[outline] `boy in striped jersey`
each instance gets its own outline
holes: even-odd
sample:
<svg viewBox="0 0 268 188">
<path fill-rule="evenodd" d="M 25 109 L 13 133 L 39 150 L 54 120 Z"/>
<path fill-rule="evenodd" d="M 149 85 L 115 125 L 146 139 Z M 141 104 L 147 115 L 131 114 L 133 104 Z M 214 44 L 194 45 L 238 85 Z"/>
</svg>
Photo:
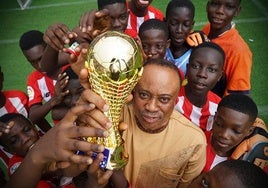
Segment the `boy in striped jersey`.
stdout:
<svg viewBox="0 0 268 188">
<path fill-rule="evenodd" d="M 35 70 L 28 76 L 27 81 L 27 91 L 29 99 L 29 118 L 33 123 L 37 124 L 40 129 L 44 132 L 48 131 L 51 127 L 45 117 L 50 111 L 54 107 L 62 102 L 63 98 L 69 91 L 61 91 L 62 87 L 63 89 L 67 83 L 66 77 L 56 86 L 57 79 L 61 69 L 59 69 L 55 75 L 48 76 L 43 70 L 40 65 L 40 61 L 43 55 L 46 45 L 43 39 L 43 33 L 39 31 L 35 30 L 24 32 L 20 38 L 19 44 L 23 54 Z M 55 85 L 56 89 L 53 89 Z"/>
<path fill-rule="evenodd" d="M 0 117 L 8 113 L 19 113 L 25 116 L 26 117 L 28 117 L 29 108 L 28 107 L 28 98 L 27 94 L 22 91 L 18 90 L 5 90 L 4 92 L 3 87 L 4 75 L 0 65 Z M 12 156 L 12 154 L 4 150 L 2 146 L 0 146 L 0 168 L 5 172 L 7 168 L 9 160 Z M 1 132 L 6 129 L 1 125 L 0 126 L 2 130 L 0 130 L 0 135 L 2 134 Z"/>
<path fill-rule="evenodd" d="M 176 105 L 175 104 L 175 109 L 180 112 L 191 121 L 202 129 L 203 131 L 211 129 L 212 125 L 213 118 L 217 109 L 217 106 L 220 100 L 220 97 L 210 91 L 221 77 L 223 72 L 223 66 L 225 58 L 225 55 L 222 49 L 216 44 L 209 42 L 204 42 L 193 49 L 190 57 L 189 64 L 187 64 L 187 70 L 186 74 L 187 84 L 181 88 L 178 97 L 178 101 Z"/>
<path fill-rule="evenodd" d="M 162 12 L 158 9 L 154 7 L 151 5 L 152 1 L 153 0 L 132 0 L 127 4 L 129 13 L 127 29 L 126 28 L 126 33 L 134 38 L 136 38 L 138 34 L 140 25 L 145 21 L 151 19 L 158 19 L 163 21 L 164 17 Z"/>
<path fill-rule="evenodd" d="M 214 118 L 213 126 L 211 131 L 205 132 L 207 139 L 207 155 L 206 164 L 203 171 L 208 171 L 220 162 L 230 159 L 233 152 L 240 143 L 246 138 L 252 134 L 255 128 L 256 127 L 252 126 L 257 117 L 258 111 L 257 107 L 254 101 L 249 97 L 245 95 L 239 94 L 230 94 L 222 99 L 218 106 L 217 112 Z"/>
</svg>

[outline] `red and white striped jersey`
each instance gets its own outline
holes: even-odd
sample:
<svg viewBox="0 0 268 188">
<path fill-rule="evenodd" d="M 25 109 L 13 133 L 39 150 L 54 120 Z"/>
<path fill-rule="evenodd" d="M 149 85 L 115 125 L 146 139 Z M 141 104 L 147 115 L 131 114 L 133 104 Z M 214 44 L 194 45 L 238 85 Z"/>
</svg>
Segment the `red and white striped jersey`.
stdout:
<svg viewBox="0 0 268 188">
<path fill-rule="evenodd" d="M 196 106 L 191 103 L 186 96 L 185 91 L 185 87 L 181 87 L 176 105 L 175 106 L 175 110 L 176 110 L 180 112 L 187 118 L 202 129 L 203 131 L 207 130 L 211 130 L 215 113 L 217 109 L 218 104 L 220 101 L 222 99 L 215 94 L 210 91 L 209 91 L 207 96 L 207 100 L 205 104 L 202 108 Z"/>
<path fill-rule="evenodd" d="M 27 92 L 29 99 L 29 107 L 37 103 L 42 103 L 44 100 L 45 102 L 49 101 L 54 94 L 54 87 L 56 83 L 56 80 L 53 80 L 44 74 L 38 71 L 34 71 L 28 76 L 27 83 Z"/>
<path fill-rule="evenodd" d="M 8 113 L 19 113 L 25 116 L 26 117 L 28 117 L 28 110 L 29 112 L 28 103 L 28 98 L 27 94 L 22 91 L 18 90 L 8 90 L 2 92 L 6 99 L 5 104 L 4 106 L 0 108 L 0 116 L 1 116 Z"/>
<path fill-rule="evenodd" d="M 137 37 L 140 25 L 145 21 L 149 19 L 153 19 L 153 18 L 161 20 L 165 19 L 164 18 L 163 13 L 158 9 L 150 5 L 148 8 L 148 10 L 147 14 L 143 17 L 138 17 L 134 14 L 131 11 L 128 6 L 129 14 L 128 25 L 126 30 L 125 33 L 134 38 L 136 38 Z"/>
<path fill-rule="evenodd" d="M 205 166 L 203 170 L 203 172 L 206 172 L 210 170 L 219 163 L 223 161 L 225 161 L 229 159 L 228 157 L 222 157 L 217 155 L 214 151 L 211 144 L 211 133 L 212 135 L 211 131 L 206 131 L 205 134 L 207 139 L 206 156 L 206 162 Z"/>
</svg>

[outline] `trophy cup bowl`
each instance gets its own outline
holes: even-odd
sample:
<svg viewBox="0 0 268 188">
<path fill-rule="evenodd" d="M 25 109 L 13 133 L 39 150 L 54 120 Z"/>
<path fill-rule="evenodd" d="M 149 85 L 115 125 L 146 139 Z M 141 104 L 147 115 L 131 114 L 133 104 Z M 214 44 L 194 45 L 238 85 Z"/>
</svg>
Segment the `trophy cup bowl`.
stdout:
<svg viewBox="0 0 268 188">
<path fill-rule="evenodd" d="M 90 137 L 86 138 L 88 142 L 102 144 L 105 146 L 104 159 L 100 164 L 101 168 L 113 170 L 122 168 L 127 162 L 128 156 L 124 151 L 123 142 L 118 127 L 121 113 L 128 97 L 141 76 L 143 68 L 142 69 L 143 61 L 142 50 L 135 40 L 125 34 L 114 31 L 107 31 L 95 38 L 91 43 L 88 49 L 87 59 L 85 65 L 88 71 L 90 85 L 92 90 L 103 97 L 103 98 L 109 106 L 109 110 L 104 114 L 109 118 L 112 123 L 112 127 L 108 130 L 109 134 L 108 138 L 94 137 Z"/>
</svg>

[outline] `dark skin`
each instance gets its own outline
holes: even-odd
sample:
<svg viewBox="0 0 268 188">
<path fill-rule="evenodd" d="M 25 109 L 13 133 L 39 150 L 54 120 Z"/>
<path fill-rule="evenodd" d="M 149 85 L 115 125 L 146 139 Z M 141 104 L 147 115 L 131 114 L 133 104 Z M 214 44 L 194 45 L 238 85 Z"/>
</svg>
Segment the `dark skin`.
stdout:
<svg viewBox="0 0 268 188">
<path fill-rule="evenodd" d="M 188 9 L 185 7 L 179 7 L 172 10 L 166 19 L 167 19 L 168 26 L 170 33 L 170 37 L 171 41 L 170 48 L 175 59 L 183 55 L 186 51 L 190 49 L 190 47 L 185 41 L 186 39 L 193 27 L 194 23 L 193 13 Z"/>
<path fill-rule="evenodd" d="M 103 146 L 86 142 L 85 141 L 76 139 L 76 138 L 81 137 L 95 136 L 104 137 L 108 135 L 107 131 L 90 127 L 86 127 L 74 126 L 73 124 L 77 117 L 83 113 L 88 112 L 95 108 L 95 105 L 90 105 L 89 103 L 85 103 L 71 109 L 59 124 L 56 125 L 37 141 L 34 146 L 27 154 L 20 166 L 17 170 L 11 177 L 5 187 L 35 187 L 37 183 L 40 179 L 44 171 L 48 165 L 56 162 L 55 166 L 57 170 L 59 168 L 65 169 L 73 164 L 80 164 L 82 169 L 93 162 L 91 157 L 88 155 L 77 155 L 72 151 L 84 151 L 85 153 L 96 152 L 101 152 L 105 149 Z M 27 173 L 27 172 L 31 171 L 31 174 Z M 22 177 L 24 181 L 21 181 Z"/>
<path fill-rule="evenodd" d="M 164 31 L 156 29 L 149 29 L 139 34 L 140 39 L 142 44 L 143 51 L 147 57 L 147 59 L 156 58 L 165 58 L 166 48 L 168 48 L 170 44 L 170 41 Z"/>
<path fill-rule="evenodd" d="M 210 90 L 214 87 L 217 82 L 221 77 L 223 72 L 223 67 L 224 59 L 221 53 L 214 49 L 210 48 L 200 48 L 195 51 L 192 55 L 192 57 L 187 66 L 187 71 L 186 75 L 188 83 L 185 87 L 186 97 L 190 100 L 192 104 L 199 107 L 203 107 L 207 100 L 207 95 Z"/>
<path fill-rule="evenodd" d="M 234 110 L 226 107 L 219 107 L 217 112 L 214 118 L 212 133 L 211 143 L 214 150 L 216 154 L 222 157 L 230 157 L 235 147 L 244 140 L 244 138 L 248 136 L 253 132 L 254 128 L 250 119 L 249 115 Z"/>
<path fill-rule="evenodd" d="M 217 37 L 218 36 L 231 28 L 231 23 L 234 17 L 238 15 L 241 11 L 240 0 L 209 0 L 207 4 L 206 11 L 207 9 L 207 16 L 209 21 L 211 25 L 210 34 L 209 32 L 208 38 L 212 39 Z"/>
<path fill-rule="evenodd" d="M 47 131 L 51 128 L 50 124 L 46 121 L 44 117 L 48 114 L 50 110 L 51 110 L 58 105 L 63 101 L 64 96 L 68 94 L 68 90 L 66 91 L 65 92 L 64 88 L 68 82 L 67 78 L 66 77 L 62 79 L 61 78 L 61 73 L 58 78 L 58 80 L 55 86 L 55 92 L 51 99 L 43 104 L 39 103 L 33 104 L 30 108 L 29 114 L 29 118 L 35 123 L 43 130 L 41 131 Z M 41 121 L 43 123 L 40 125 Z"/>
<path fill-rule="evenodd" d="M 193 181 L 189 186 L 189 188 L 222 188 L 233 187 L 240 188 L 244 187 L 243 183 L 239 180 L 238 180 L 236 176 L 237 176 L 233 171 L 222 165 L 216 165 L 211 171 L 204 173 L 203 173 L 200 175 L 195 179 Z"/>
<path fill-rule="evenodd" d="M 152 0 L 149 0 L 145 3 L 144 4 L 142 3 L 138 0 L 132 0 L 129 2 L 129 6 L 132 13 L 138 17 L 144 17 L 148 11 L 148 7 L 152 2 Z"/>
</svg>

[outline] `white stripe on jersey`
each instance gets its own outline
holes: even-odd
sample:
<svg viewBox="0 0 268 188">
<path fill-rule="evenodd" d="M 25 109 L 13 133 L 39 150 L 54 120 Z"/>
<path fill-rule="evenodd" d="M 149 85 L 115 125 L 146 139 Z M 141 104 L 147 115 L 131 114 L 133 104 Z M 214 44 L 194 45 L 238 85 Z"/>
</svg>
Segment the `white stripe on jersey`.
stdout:
<svg viewBox="0 0 268 188">
<path fill-rule="evenodd" d="M 44 101 L 48 102 L 51 98 L 51 94 L 48 89 L 45 79 L 45 77 L 40 78 L 42 79 L 37 80 L 39 89 L 40 89 L 42 96 L 44 100 Z"/>
<path fill-rule="evenodd" d="M 0 116 L 1 116 L 8 113 L 7 109 L 5 107 L 1 107 L 3 108 L 0 108 Z"/>
<path fill-rule="evenodd" d="M 216 155 L 210 167 L 210 170 L 219 163 L 225 161 L 229 159 L 227 157 L 223 157 Z"/>
<path fill-rule="evenodd" d="M 9 99 L 12 104 L 16 109 L 18 112 L 19 113 L 25 116 L 26 117 L 28 117 L 28 113 L 26 109 L 25 110 L 24 106 L 21 101 L 20 98 L 16 97 L 12 98 L 9 98 Z"/>
</svg>

